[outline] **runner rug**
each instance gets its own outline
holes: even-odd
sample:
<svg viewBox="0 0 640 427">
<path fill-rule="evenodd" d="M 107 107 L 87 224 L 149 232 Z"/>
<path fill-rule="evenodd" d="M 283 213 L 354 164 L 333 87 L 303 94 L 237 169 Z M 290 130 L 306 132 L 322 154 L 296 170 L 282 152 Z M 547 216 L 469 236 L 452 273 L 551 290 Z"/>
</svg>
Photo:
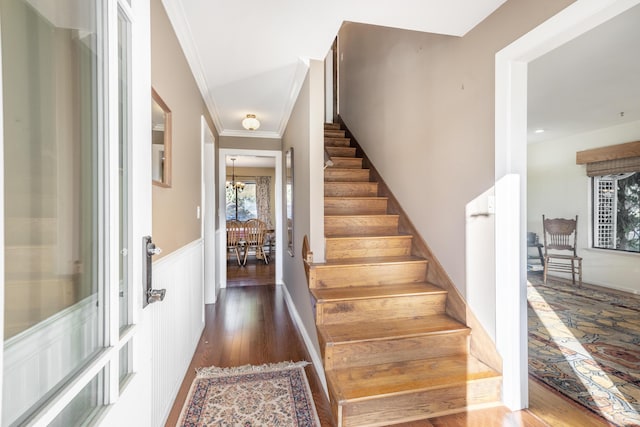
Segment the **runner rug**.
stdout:
<svg viewBox="0 0 640 427">
<path fill-rule="evenodd" d="M 528 284 L 529 374 L 616 425 L 623 426 L 640 426 L 640 297 L 611 292 L 601 288 L 579 287 L 548 279 L 546 287 L 541 278 L 531 275 Z"/>
<path fill-rule="evenodd" d="M 304 369 L 308 362 L 284 362 L 275 364 L 258 366 L 249 365 L 229 368 L 210 367 L 197 369 L 196 378 L 192 384 L 177 426 L 191 427 L 212 426 L 241 426 L 245 427 L 266 426 L 316 427 L 320 425 Z"/>
</svg>

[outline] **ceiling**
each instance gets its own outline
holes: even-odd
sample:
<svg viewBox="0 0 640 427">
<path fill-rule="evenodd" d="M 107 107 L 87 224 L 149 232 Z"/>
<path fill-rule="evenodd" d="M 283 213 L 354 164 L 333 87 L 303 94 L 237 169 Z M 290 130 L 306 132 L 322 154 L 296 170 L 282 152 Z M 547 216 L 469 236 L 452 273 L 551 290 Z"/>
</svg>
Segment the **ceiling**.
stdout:
<svg viewBox="0 0 640 427">
<path fill-rule="evenodd" d="M 529 143 L 554 139 L 634 121 L 640 120 L 640 5 L 629 10 L 530 63 L 528 74 L 528 139 Z M 535 133 L 535 129 L 545 129 L 544 133 Z"/>
<path fill-rule="evenodd" d="M 297 0 L 276 0 L 269 2 L 250 0 L 243 2 L 224 0 L 162 0 L 220 136 L 281 137 L 305 76 L 309 59 L 324 59 L 342 23 L 349 21 L 427 32 L 462 36 L 502 4 L 506 0 L 481 0 L 470 2 L 466 0 L 358 0 L 313 2 Z M 529 64 L 529 142 L 548 140 L 640 119 L 640 48 L 640 5 L 636 7 L 534 61 Z M 256 114 L 262 125 L 257 131 L 245 131 L 240 124 L 246 114 Z M 533 133 L 537 129 L 544 129 L 545 133 Z"/>
<path fill-rule="evenodd" d="M 334 0 L 312 1 L 298 0 L 246 1 L 218 0 L 162 0 L 220 136 L 245 136 L 278 138 L 282 136 L 305 75 L 309 59 L 324 60 L 343 21 L 350 21 L 427 32 L 462 36 L 502 4 L 506 0 Z M 240 124 L 246 114 L 255 114 L 262 124 L 257 131 L 245 131 Z"/>
</svg>

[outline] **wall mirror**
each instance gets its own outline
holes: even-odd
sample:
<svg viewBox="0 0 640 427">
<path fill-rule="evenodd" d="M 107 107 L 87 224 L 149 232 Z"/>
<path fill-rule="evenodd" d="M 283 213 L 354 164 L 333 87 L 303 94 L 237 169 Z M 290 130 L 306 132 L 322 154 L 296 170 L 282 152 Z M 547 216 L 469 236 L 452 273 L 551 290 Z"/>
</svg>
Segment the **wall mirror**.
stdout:
<svg viewBox="0 0 640 427">
<path fill-rule="evenodd" d="M 293 212 L 294 208 L 293 203 L 293 180 L 294 176 L 293 165 L 293 146 L 286 153 L 285 160 L 286 208 L 286 222 L 288 252 L 290 256 L 294 257 L 294 227 Z"/>
<path fill-rule="evenodd" d="M 152 87 L 152 180 L 153 184 L 164 187 L 171 187 L 171 141 L 172 137 L 171 116 L 171 111 L 156 91 Z"/>
</svg>

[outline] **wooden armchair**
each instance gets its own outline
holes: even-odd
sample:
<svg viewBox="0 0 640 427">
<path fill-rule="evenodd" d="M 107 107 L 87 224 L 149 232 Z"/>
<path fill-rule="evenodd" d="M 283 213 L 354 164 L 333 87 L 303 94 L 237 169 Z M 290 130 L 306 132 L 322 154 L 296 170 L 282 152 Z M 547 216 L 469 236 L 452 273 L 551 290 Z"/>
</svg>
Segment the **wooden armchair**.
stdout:
<svg viewBox="0 0 640 427">
<path fill-rule="evenodd" d="M 582 258 L 577 255 L 576 244 L 577 246 L 577 227 L 578 215 L 575 219 L 565 219 L 561 218 L 551 219 L 546 219 L 543 214 L 544 244 L 544 271 L 543 280 L 546 285 L 548 271 L 571 273 L 574 286 L 576 282 L 576 273 L 578 276 L 578 284 L 582 287 Z"/>
<path fill-rule="evenodd" d="M 226 222 L 227 234 L 227 249 L 229 254 L 235 252 L 238 264 L 240 266 L 242 265 L 240 252 L 242 239 L 243 239 L 244 231 L 242 222 L 233 220 Z"/>
<path fill-rule="evenodd" d="M 268 257 L 264 250 L 266 230 L 266 224 L 262 221 L 258 219 L 251 219 L 245 222 L 244 227 L 245 238 L 246 244 L 244 256 L 243 265 L 246 265 L 247 256 L 248 256 L 249 249 L 255 249 L 255 254 L 257 259 L 262 259 L 267 265 L 269 261 Z"/>
</svg>

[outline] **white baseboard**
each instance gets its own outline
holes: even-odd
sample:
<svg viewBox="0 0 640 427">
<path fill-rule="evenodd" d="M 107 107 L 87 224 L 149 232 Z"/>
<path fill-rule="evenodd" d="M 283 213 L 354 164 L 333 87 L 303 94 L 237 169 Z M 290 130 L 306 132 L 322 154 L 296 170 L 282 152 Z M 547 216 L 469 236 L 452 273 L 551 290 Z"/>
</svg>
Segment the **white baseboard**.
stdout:
<svg viewBox="0 0 640 427">
<path fill-rule="evenodd" d="M 326 380 L 324 373 L 324 368 L 321 356 L 317 351 L 313 341 L 308 334 L 286 285 L 283 283 L 278 285 L 284 290 L 286 304 L 293 319 L 293 320 L 302 336 L 307 350 L 311 357 L 312 361 L 321 383 L 326 396 L 329 398 Z"/>
</svg>

